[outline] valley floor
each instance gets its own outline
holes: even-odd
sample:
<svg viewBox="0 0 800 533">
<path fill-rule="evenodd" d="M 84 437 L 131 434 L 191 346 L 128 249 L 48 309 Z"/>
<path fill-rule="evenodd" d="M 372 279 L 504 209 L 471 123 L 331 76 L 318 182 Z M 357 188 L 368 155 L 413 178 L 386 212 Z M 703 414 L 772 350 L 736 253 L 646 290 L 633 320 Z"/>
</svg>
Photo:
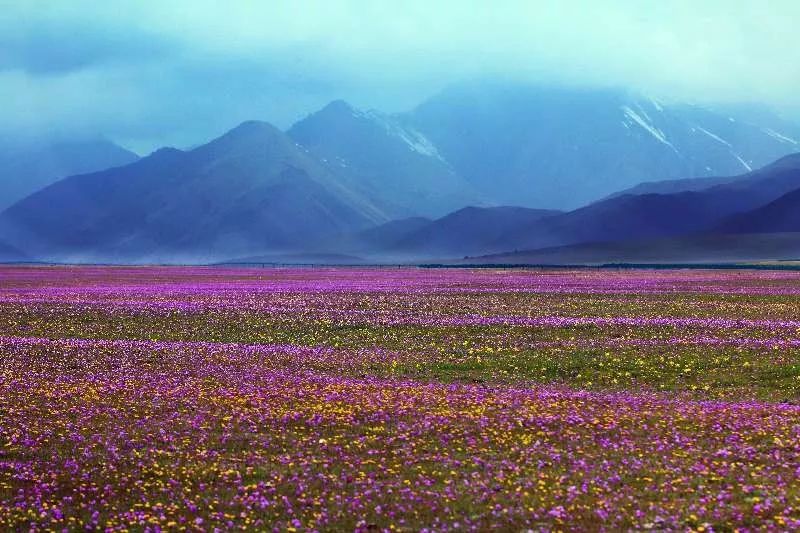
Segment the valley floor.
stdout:
<svg viewBox="0 0 800 533">
<path fill-rule="evenodd" d="M 0 267 L 0 529 L 162 529 L 441 530 L 798 529 L 800 523 L 800 272 L 755 270 L 495 270 L 387 268 Z"/>
</svg>

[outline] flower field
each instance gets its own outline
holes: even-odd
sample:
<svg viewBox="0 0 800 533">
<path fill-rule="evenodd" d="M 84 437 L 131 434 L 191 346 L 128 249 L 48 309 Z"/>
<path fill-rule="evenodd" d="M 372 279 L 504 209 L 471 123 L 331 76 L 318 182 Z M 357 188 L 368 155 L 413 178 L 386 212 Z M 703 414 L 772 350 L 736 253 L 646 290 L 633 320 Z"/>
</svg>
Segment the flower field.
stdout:
<svg viewBox="0 0 800 533">
<path fill-rule="evenodd" d="M 0 529 L 211 530 L 512 530 L 800 530 L 800 273 L 779 271 L 575 270 L 286 269 L 67 267 L 5 267 L 0 269 Z"/>
</svg>

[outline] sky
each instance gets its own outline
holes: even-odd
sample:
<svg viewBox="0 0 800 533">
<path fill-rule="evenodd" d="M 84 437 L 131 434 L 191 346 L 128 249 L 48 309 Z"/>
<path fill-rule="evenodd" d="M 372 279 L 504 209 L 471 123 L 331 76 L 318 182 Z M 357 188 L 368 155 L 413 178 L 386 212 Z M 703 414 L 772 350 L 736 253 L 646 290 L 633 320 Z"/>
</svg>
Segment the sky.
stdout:
<svg viewBox="0 0 800 533">
<path fill-rule="evenodd" d="M 499 0 L 322 0 L 270 1 L 137 0 L 92 1 L 0 0 L 0 129 L 0 136 L 106 136 L 142 154 L 164 145 L 183 147 L 203 142 L 248 119 L 262 119 L 283 127 L 339 97 L 357 106 L 393 112 L 407 110 L 449 84 L 472 79 L 508 79 L 517 82 L 625 88 L 665 100 L 711 103 L 756 102 L 800 120 L 800 49 L 796 44 L 800 5 L 797 0 L 585 0 L 521 1 Z"/>
</svg>

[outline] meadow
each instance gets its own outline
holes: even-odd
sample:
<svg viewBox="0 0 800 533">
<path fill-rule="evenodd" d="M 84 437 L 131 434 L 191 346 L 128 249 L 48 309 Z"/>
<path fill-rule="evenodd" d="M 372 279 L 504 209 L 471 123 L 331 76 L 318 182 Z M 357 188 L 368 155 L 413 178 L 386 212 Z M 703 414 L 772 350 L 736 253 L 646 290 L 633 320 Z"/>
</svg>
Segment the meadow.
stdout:
<svg viewBox="0 0 800 533">
<path fill-rule="evenodd" d="M 386 268 L 0 267 L 0 529 L 209 530 L 214 528 L 295 531 L 630 530 L 800 530 L 800 273 L 784 271 L 713 270 L 493 270 Z"/>
</svg>

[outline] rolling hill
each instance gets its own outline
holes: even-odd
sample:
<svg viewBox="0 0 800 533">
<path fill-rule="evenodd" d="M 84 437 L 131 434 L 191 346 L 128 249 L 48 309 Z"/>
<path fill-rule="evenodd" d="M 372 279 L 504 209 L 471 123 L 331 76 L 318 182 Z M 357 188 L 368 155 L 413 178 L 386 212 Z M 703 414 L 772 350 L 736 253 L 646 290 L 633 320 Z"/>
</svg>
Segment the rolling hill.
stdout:
<svg viewBox="0 0 800 533">
<path fill-rule="evenodd" d="M 761 233 L 794 232 L 800 231 L 800 188 L 782 196 L 774 201 L 768 204 L 746 212 L 733 215 L 718 225 L 717 231 L 725 233 Z"/>
<path fill-rule="evenodd" d="M 417 257 L 440 256 L 455 256 L 479 252 L 506 250 L 504 237 L 518 227 L 534 225 L 547 218 L 559 214 L 559 211 L 514 207 L 466 207 L 440 218 L 414 228 L 407 226 L 404 234 L 394 235 L 393 240 L 385 241 L 379 252 L 397 256 L 413 256 Z"/>
</svg>

